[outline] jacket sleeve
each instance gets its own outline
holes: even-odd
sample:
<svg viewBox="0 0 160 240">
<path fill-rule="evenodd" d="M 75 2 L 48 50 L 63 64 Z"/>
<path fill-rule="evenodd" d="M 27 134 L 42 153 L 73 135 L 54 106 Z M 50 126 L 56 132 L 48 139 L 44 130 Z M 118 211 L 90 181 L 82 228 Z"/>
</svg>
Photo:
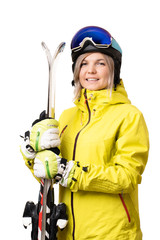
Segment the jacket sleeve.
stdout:
<svg viewBox="0 0 160 240">
<path fill-rule="evenodd" d="M 92 191 L 117 194 L 120 193 L 128 193 L 134 190 L 135 186 L 141 183 L 141 176 L 143 172 L 148 159 L 149 143 L 148 131 L 142 114 L 138 112 L 135 113 L 131 113 L 126 117 L 122 123 L 116 138 L 115 145 L 115 153 L 111 159 L 110 164 L 105 166 L 91 164 L 86 166 L 78 167 L 76 169 L 72 183 L 71 188 L 72 191 L 84 190 L 85 191 Z"/>
<path fill-rule="evenodd" d="M 20 151 L 22 155 L 24 162 L 25 160 L 25 165 L 27 166 L 34 177 L 40 184 L 41 180 L 42 179 L 37 178 L 34 174 L 33 166 L 34 164 L 34 159 L 30 159 L 26 158 L 22 151 L 21 152 L 21 148 Z"/>
</svg>

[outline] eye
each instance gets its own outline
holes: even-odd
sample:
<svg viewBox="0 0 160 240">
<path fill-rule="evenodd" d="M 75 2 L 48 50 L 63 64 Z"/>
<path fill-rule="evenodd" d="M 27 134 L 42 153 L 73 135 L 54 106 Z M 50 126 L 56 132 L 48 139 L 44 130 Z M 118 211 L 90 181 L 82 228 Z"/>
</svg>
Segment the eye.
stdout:
<svg viewBox="0 0 160 240">
<path fill-rule="evenodd" d="M 86 66 L 88 64 L 86 62 L 82 62 L 80 66 L 81 67 Z"/>
<path fill-rule="evenodd" d="M 105 62 L 99 62 L 96 64 L 100 65 L 105 66 Z"/>
</svg>

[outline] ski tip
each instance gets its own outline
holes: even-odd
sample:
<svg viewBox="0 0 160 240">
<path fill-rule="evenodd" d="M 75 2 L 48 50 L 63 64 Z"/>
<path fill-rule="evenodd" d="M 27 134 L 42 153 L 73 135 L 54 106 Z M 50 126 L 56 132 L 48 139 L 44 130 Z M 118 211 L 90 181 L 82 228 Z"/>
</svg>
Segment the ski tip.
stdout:
<svg viewBox="0 0 160 240">
<path fill-rule="evenodd" d="M 48 48 L 46 44 L 44 44 L 46 43 L 42 41 L 41 44 L 44 50 L 48 50 Z"/>
<path fill-rule="evenodd" d="M 49 59 L 51 58 L 51 56 L 50 51 L 45 42 L 41 42 L 42 47 L 43 49 L 46 53 Z"/>
<path fill-rule="evenodd" d="M 65 42 L 61 42 L 58 47 L 57 50 L 57 52 L 63 52 L 64 49 L 66 44 Z M 48 50 L 49 52 L 49 50 L 46 44 L 44 44 L 46 43 L 42 41 L 41 44 L 44 50 Z"/>
<path fill-rule="evenodd" d="M 62 52 L 63 52 L 64 49 L 66 44 L 65 42 L 61 42 L 59 46 L 59 51 Z"/>
<path fill-rule="evenodd" d="M 41 43 L 42 47 L 46 47 L 46 46 L 45 42 L 42 41 Z"/>
</svg>

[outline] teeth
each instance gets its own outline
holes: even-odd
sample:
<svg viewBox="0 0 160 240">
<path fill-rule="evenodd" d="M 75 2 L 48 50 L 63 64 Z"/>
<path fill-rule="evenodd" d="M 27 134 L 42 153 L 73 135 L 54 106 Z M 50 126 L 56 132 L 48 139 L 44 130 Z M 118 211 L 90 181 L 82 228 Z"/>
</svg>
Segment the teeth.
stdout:
<svg viewBox="0 0 160 240">
<path fill-rule="evenodd" d="M 88 79 L 86 80 L 88 81 L 97 81 L 99 79 L 95 79 L 92 78 Z"/>
</svg>

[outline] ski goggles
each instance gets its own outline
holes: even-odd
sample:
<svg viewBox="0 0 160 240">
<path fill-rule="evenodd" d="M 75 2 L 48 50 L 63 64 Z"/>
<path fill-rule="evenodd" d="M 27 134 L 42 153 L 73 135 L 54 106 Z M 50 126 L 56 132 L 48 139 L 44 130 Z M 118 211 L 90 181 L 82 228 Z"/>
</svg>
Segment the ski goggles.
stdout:
<svg viewBox="0 0 160 240">
<path fill-rule="evenodd" d="M 90 41 L 95 47 L 100 48 L 108 48 L 110 45 L 121 53 L 123 52 L 118 44 L 108 31 L 102 28 L 93 26 L 90 26 L 88 27 L 83 28 L 76 33 L 72 40 L 71 44 L 71 48 L 72 52 L 77 52 L 83 48 L 86 42 L 86 41 Z"/>
</svg>

